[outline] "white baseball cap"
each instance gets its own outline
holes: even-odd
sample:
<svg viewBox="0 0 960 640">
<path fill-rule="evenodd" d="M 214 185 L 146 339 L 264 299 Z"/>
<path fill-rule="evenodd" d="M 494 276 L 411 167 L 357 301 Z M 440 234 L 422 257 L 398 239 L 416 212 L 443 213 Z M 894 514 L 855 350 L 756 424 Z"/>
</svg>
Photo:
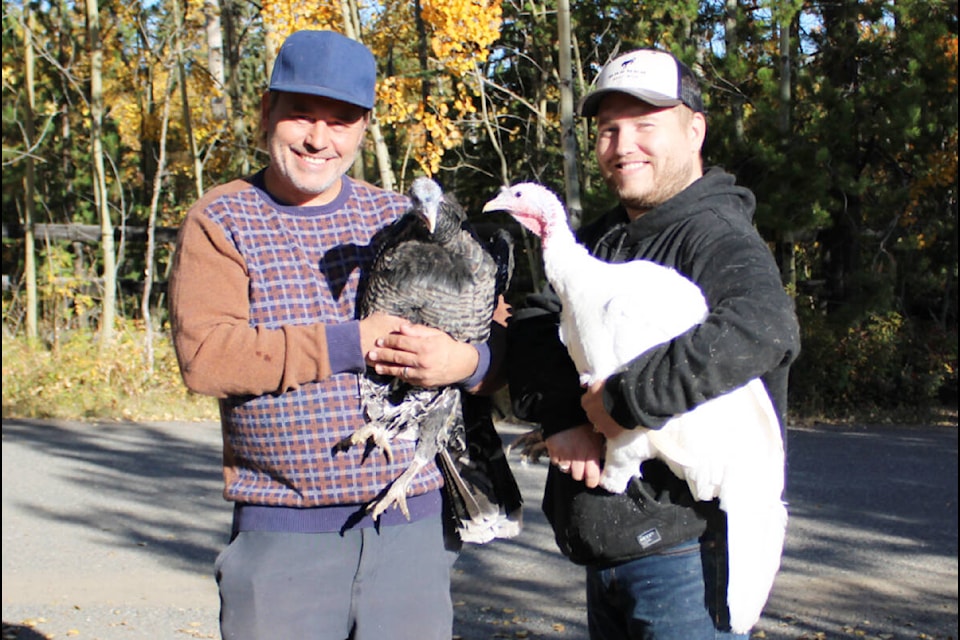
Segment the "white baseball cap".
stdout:
<svg viewBox="0 0 960 640">
<path fill-rule="evenodd" d="M 581 99 L 578 106 L 578 113 L 584 117 L 596 116 L 600 103 L 605 96 L 614 92 L 625 93 L 656 107 L 668 107 L 684 104 L 696 112 L 704 112 L 699 85 L 691 70 L 670 53 L 655 50 L 643 49 L 629 52 L 615 58 L 606 64 L 597 78 L 594 90 Z"/>
</svg>

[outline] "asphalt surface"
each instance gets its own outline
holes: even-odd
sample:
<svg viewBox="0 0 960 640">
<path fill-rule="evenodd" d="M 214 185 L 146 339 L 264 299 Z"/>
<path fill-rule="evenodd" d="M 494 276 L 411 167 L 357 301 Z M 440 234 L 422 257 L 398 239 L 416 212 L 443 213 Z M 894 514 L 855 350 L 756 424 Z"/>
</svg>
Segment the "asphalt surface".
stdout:
<svg viewBox="0 0 960 640">
<path fill-rule="evenodd" d="M 3 639 L 152 640 L 217 639 L 218 598 L 211 565 L 226 541 L 231 507 L 221 499 L 219 426 L 212 423 L 71 423 L 59 421 L 2 420 L 2 597 Z M 957 431 L 956 427 L 825 427 L 790 430 L 788 440 L 790 521 L 782 568 L 754 637 L 782 640 L 849 638 L 944 640 L 957 637 L 958 588 Z M 465 640 L 501 638 L 586 638 L 582 570 L 560 556 L 539 507 L 546 467 L 510 458 L 526 500 L 524 531 L 514 539 L 467 547 L 456 564 L 453 585 L 456 636 Z M 501 433 L 507 442 L 526 429 L 519 425 L 501 424 Z"/>
</svg>

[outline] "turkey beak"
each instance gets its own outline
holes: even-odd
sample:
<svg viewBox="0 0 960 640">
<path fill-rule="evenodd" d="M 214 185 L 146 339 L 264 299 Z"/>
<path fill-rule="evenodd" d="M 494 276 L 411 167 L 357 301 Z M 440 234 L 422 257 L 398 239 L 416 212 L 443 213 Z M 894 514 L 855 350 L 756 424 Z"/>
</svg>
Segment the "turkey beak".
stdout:
<svg viewBox="0 0 960 640">
<path fill-rule="evenodd" d="M 517 204 L 516 199 L 509 188 L 503 186 L 495 197 L 488 201 L 482 208 L 482 213 L 499 212 L 505 212 L 513 215 L 514 210 L 514 205 Z"/>
<path fill-rule="evenodd" d="M 431 207 L 425 207 L 423 213 L 423 218 L 430 234 L 434 233 L 436 227 L 437 215 L 437 208 Z"/>
<path fill-rule="evenodd" d="M 502 211 L 506 211 L 501 205 L 499 201 L 501 199 L 498 197 L 491 200 L 484 205 L 482 209 L 482 213 L 488 213 Z"/>
</svg>

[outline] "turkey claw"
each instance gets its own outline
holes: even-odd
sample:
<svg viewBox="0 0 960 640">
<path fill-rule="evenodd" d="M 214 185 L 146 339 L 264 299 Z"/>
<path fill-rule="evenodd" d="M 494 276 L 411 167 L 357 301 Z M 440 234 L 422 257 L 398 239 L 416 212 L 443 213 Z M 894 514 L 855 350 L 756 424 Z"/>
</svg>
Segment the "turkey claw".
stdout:
<svg viewBox="0 0 960 640">
<path fill-rule="evenodd" d="M 542 430 L 537 428 L 519 436 L 505 447 L 505 453 L 508 455 L 515 449 L 519 450 L 522 463 L 534 462 L 532 463 L 539 463 L 541 458 L 547 456 L 547 448 L 542 434 Z"/>
<path fill-rule="evenodd" d="M 406 500 L 407 483 L 397 480 L 389 488 L 384 494 L 367 505 L 366 510 L 374 520 L 378 520 L 381 515 L 391 506 L 399 508 L 409 522 L 410 515 Z"/>
<path fill-rule="evenodd" d="M 386 430 L 381 428 L 377 425 L 371 423 L 364 426 L 357 430 L 348 437 L 341 439 L 333 448 L 334 453 L 346 451 L 356 445 L 365 444 L 380 448 L 388 462 L 393 460 L 393 454 L 390 442 L 390 437 Z"/>
</svg>

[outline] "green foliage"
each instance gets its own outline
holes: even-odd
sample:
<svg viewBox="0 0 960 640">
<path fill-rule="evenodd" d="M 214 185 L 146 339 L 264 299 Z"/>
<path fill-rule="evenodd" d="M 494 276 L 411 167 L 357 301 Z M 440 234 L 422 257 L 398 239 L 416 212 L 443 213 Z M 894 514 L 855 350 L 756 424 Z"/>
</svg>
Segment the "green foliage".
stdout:
<svg viewBox="0 0 960 640">
<path fill-rule="evenodd" d="M 192 394 L 183 385 L 171 343 L 166 334 L 154 337 L 154 369 L 148 367 L 144 332 L 130 325 L 118 331 L 116 342 L 104 352 L 91 330 L 71 331 L 55 349 L 4 334 L 2 344 L 3 397 L 2 417 L 84 419 L 187 420 L 212 420 L 217 418 L 217 405 L 213 399 Z"/>
<path fill-rule="evenodd" d="M 656 47 L 674 52 L 700 75 L 709 114 L 705 162 L 725 166 L 757 194 L 756 224 L 779 258 L 796 259 L 796 279 L 787 289 L 811 296 L 802 309 L 804 348 L 790 391 L 798 406 L 837 413 L 868 404 L 928 404 L 944 381 L 955 380 L 957 308 L 957 3 L 923 0 L 838 2 L 784 0 L 770 2 L 585 0 L 571 3 L 575 98 L 583 95 L 605 61 L 631 47 Z M 255 142 L 259 100 L 270 64 L 261 4 L 230 4 L 230 30 L 222 15 L 228 86 L 217 88 L 207 67 L 206 16 L 197 3 L 181 5 L 185 24 L 180 33 L 189 107 L 180 104 L 180 84 L 170 85 L 172 5 L 102 2 L 107 112 L 103 125 L 110 207 L 117 229 L 145 223 L 157 166 L 161 101 L 174 97 L 158 222 L 174 227 L 198 194 L 184 113 L 190 112 L 206 189 L 258 168 L 267 160 Z M 35 158 L 35 223 L 95 223 L 88 100 L 90 74 L 82 3 L 52 4 L 36 12 L 34 140 L 27 140 L 24 12 L 30 5 L 3 0 L 3 223 L 11 231 L 23 223 L 27 152 Z M 537 180 L 563 194 L 556 3 L 504 2 L 500 40 L 476 57 L 484 83 L 485 102 L 474 96 L 476 111 L 459 123 L 464 144 L 446 150 L 437 177 L 474 212 L 504 181 Z M 39 332 L 50 348 L 17 355 L 33 365 L 59 358 L 73 389 L 100 392 L 90 381 L 102 381 L 93 337 L 102 298 L 103 259 L 96 244 L 38 241 Z M 381 75 L 418 73 L 417 42 L 394 35 L 412 33 L 409 8 L 369 2 L 360 35 L 373 45 L 388 44 Z M 575 121 L 584 222 L 612 205 L 592 155 L 591 122 Z M 23 242 L 4 239 L 3 265 L 13 287 L 3 291 L 4 330 L 20 335 L 24 316 Z M 127 283 L 116 307 L 125 318 L 138 318 L 145 262 L 142 242 L 118 243 L 118 280 Z M 402 132 L 383 127 L 393 169 L 402 176 L 414 154 Z M 518 303 L 535 285 L 535 246 L 528 242 L 516 262 L 526 278 L 510 296 Z M 158 282 L 165 279 L 171 248 L 160 246 L 151 271 Z M 790 83 L 783 84 L 780 35 L 789 33 Z M 79 402 L 61 394 L 76 410 L 97 412 L 121 401 Z M 133 355 L 115 356 L 118 362 L 140 362 L 139 338 L 124 338 Z M 435 81 L 431 97 L 448 103 L 456 97 Z M 366 179 L 378 182 L 371 152 L 365 153 Z M 226 99 L 225 118 L 210 108 L 215 99 Z M 16 385 L 5 377 L 4 408 Z M 27 388 L 50 389 L 58 386 L 46 379 Z M 163 304 L 157 304 L 156 322 L 164 322 Z M 52 411 L 49 398 L 34 409 Z"/>
<path fill-rule="evenodd" d="M 947 331 L 906 318 L 897 312 L 871 313 L 860 320 L 848 323 L 831 323 L 825 315 L 808 308 L 800 308 L 803 352 L 791 371 L 791 410 L 798 415 L 839 417 L 911 409 L 936 407 L 942 402 L 956 402 L 957 376 L 957 326 Z"/>
<path fill-rule="evenodd" d="M 41 254 L 41 267 L 38 276 L 38 293 L 47 311 L 47 317 L 56 332 L 60 327 L 74 326 L 94 308 L 95 300 L 89 285 L 90 280 L 86 274 L 77 270 L 78 261 L 69 249 L 63 245 L 51 244 Z"/>
</svg>

